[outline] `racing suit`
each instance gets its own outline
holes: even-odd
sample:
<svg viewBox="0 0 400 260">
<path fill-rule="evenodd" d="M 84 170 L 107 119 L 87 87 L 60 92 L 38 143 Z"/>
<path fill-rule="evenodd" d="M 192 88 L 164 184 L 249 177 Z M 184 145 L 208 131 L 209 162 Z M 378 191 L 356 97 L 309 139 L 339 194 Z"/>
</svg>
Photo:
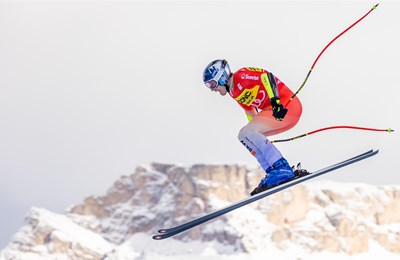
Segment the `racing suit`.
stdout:
<svg viewBox="0 0 400 260">
<path fill-rule="evenodd" d="M 278 121 L 272 114 L 272 108 L 271 101 L 279 99 L 281 104 L 286 105 L 294 93 L 282 82 L 271 73 L 264 69 L 247 67 L 239 70 L 233 74 L 233 82 L 229 91 L 230 96 L 237 101 L 240 106 L 249 114 L 256 109 L 259 113 L 253 117 L 249 117 L 249 123 L 240 130 L 238 136 L 239 140 L 250 152 L 257 160 L 265 171 L 283 156 L 276 147 L 268 140 L 267 136 L 274 135 L 285 131 L 295 126 L 299 120 L 302 112 L 302 107 L 297 95 L 286 107 L 288 110 L 286 115 L 282 121 Z"/>
</svg>

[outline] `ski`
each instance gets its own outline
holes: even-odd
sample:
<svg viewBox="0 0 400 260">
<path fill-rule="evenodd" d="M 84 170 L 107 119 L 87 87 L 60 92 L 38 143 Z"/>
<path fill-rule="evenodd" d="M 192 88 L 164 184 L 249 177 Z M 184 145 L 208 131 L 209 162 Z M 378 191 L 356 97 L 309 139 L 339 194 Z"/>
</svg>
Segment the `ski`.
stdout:
<svg viewBox="0 0 400 260">
<path fill-rule="evenodd" d="M 380 151 L 378 150 L 370 150 L 354 157 L 350 158 L 314 172 L 308 174 L 301 177 L 296 178 L 292 180 L 251 196 L 245 199 L 213 212 L 200 217 L 178 226 L 171 228 L 158 230 L 159 234 L 153 236 L 153 239 L 157 240 L 161 240 L 175 235 L 190 229 L 203 223 L 211 220 L 241 207 L 288 188 L 295 185 L 308 180 L 343 167 L 365 159 L 375 155 Z"/>
</svg>

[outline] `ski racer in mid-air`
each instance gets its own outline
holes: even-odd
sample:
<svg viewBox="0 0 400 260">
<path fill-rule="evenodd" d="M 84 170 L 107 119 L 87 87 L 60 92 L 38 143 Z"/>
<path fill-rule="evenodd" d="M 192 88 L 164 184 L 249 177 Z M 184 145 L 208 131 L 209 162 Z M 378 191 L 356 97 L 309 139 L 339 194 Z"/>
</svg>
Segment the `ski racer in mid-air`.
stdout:
<svg viewBox="0 0 400 260">
<path fill-rule="evenodd" d="M 257 160 L 266 173 L 265 177 L 261 180 L 258 186 L 250 194 L 254 195 L 269 188 L 292 179 L 295 175 L 292 168 L 276 147 L 266 137 L 283 132 L 295 126 L 299 120 L 302 113 L 302 106 L 297 96 L 289 102 L 288 106 L 284 107 L 293 95 L 293 93 L 286 85 L 270 72 L 264 69 L 250 67 L 242 68 L 234 73 L 231 72 L 230 67 L 226 60 L 215 60 L 208 64 L 203 73 L 203 80 L 206 86 L 212 91 L 217 92 L 224 96 L 228 93 L 244 109 L 249 121 L 239 132 L 238 136 L 239 140 Z"/>
</svg>

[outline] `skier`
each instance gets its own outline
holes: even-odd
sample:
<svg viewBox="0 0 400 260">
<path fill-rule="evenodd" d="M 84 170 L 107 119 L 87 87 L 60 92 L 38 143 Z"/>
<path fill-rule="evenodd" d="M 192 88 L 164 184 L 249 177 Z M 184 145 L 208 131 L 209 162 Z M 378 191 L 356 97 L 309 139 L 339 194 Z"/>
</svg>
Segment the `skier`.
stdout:
<svg viewBox="0 0 400 260">
<path fill-rule="evenodd" d="M 283 132 L 295 126 L 300 118 L 302 111 L 302 107 L 297 95 L 285 108 L 283 104 L 287 104 L 293 93 L 286 85 L 270 72 L 264 69 L 248 67 L 239 69 L 236 73 L 232 73 L 229 65 L 226 60 L 215 60 L 208 64 L 203 73 L 203 80 L 206 86 L 211 90 L 219 93 L 223 96 L 229 93 L 245 111 L 249 122 L 239 131 L 238 138 L 239 140 L 257 160 L 266 173 L 265 177 L 261 180 L 258 186 L 250 193 L 253 195 L 292 179 L 295 175 L 294 171 L 287 161 L 276 147 L 266 137 Z"/>
</svg>

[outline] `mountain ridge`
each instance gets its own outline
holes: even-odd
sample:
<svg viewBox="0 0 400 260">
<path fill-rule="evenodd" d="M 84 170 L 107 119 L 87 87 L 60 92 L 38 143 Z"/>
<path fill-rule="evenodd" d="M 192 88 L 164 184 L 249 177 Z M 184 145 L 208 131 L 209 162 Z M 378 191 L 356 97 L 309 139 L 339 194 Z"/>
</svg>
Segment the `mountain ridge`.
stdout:
<svg viewBox="0 0 400 260">
<path fill-rule="evenodd" d="M 250 168 L 245 166 L 224 164 L 218 165 L 197 164 L 190 166 L 182 166 L 171 164 L 154 163 L 144 166 L 138 166 L 130 176 L 122 176 L 101 196 L 88 196 L 82 203 L 69 207 L 64 214 L 56 214 L 44 209 L 32 208 L 26 218 L 25 224 L 13 237 L 10 243 L 0 253 L 0 259 L 38 259 L 42 257 L 58 259 L 126 259 L 127 252 L 141 259 L 146 259 L 163 242 L 151 241 L 151 237 L 159 228 L 174 226 L 244 198 L 264 174 L 259 168 Z M 301 248 L 303 254 L 328 253 L 344 254 L 349 256 L 369 252 L 371 241 L 394 255 L 400 255 L 400 201 L 400 186 L 375 186 L 364 184 L 315 181 L 296 186 L 223 216 L 214 221 L 202 225 L 175 237 L 166 243 L 177 241 L 189 248 L 203 242 L 204 251 L 193 251 L 232 255 L 241 254 L 253 255 L 263 250 L 266 244 L 275 250 L 287 251 L 293 248 Z M 128 245 L 138 239 L 151 245 L 143 251 L 134 250 Z M 175 254 L 183 253 L 182 249 L 178 249 Z M 175 253 L 169 250 L 169 256 Z M 135 247 L 142 247 L 135 242 Z"/>
</svg>

